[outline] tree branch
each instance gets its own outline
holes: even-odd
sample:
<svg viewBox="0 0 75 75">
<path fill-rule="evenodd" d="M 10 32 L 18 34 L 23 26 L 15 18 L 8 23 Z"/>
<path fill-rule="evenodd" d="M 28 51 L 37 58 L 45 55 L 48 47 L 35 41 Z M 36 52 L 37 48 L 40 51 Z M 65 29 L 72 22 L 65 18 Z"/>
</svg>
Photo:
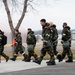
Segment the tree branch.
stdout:
<svg viewBox="0 0 75 75">
<path fill-rule="evenodd" d="M 25 14 L 27 10 L 27 4 L 28 0 L 24 0 L 24 6 L 22 14 L 18 22 L 16 27 L 14 28 L 19 29 L 20 26 L 25 16 Z"/>
</svg>

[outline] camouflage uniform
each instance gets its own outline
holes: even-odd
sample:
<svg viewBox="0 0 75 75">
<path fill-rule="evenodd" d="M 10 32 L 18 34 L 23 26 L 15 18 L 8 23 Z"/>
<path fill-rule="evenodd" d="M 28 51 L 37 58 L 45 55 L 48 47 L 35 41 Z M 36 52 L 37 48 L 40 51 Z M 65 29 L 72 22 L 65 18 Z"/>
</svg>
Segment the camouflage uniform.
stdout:
<svg viewBox="0 0 75 75">
<path fill-rule="evenodd" d="M 16 43 L 14 47 L 15 51 L 14 49 L 15 53 L 14 51 L 14 57 L 13 58 L 9 58 L 14 61 L 15 61 L 17 57 L 19 51 L 21 55 L 22 53 L 24 57 L 24 59 L 23 60 L 27 58 L 27 53 L 26 55 L 23 49 L 22 42 L 22 40 L 21 33 L 18 33 L 15 38 L 16 42 Z"/>
<path fill-rule="evenodd" d="M 60 63 L 61 59 L 61 55 L 57 50 L 56 52 L 58 41 L 58 32 L 56 28 L 56 24 L 55 26 L 54 24 L 50 26 L 50 28 L 52 32 L 52 37 L 53 35 L 52 40 L 53 46 L 54 56 L 55 54 Z M 50 59 L 47 63 L 46 61 L 47 64 L 51 62 L 51 61 Z"/>
<path fill-rule="evenodd" d="M 27 37 L 26 42 L 28 46 L 28 57 L 26 61 L 26 62 L 30 62 L 31 58 L 32 55 L 35 59 L 37 59 L 37 55 L 34 51 L 34 49 L 36 45 L 36 38 L 33 31 L 31 29 L 31 31 L 27 33 Z"/>
<path fill-rule="evenodd" d="M 58 32 L 56 28 L 56 24 L 55 26 L 54 24 L 50 27 L 53 32 L 53 36 L 52 40 L 54 53 L 56 55 L 59 53 L 56 51 L 58 42 Z"/>
<path fill-rule="evenodd" d="M 49 24 L 45 23 L 47 24 L 43 27 L 42 38 L 43 36 L 43 49 L 42 47 L 40 58 L 39 56 L 38 60 L 34 61 L 36 63 L 41 64 L 41 60 L 42 61 L 44 56 L 46 55 L 46 51 L 50 56 L 50 58 L 51 62 L 46 65 L 55 65 L 55 61 L 53 48 L 52 39 L 53 38 L 52 33 L 53 35 L 51 28 L 50 30 Z"/>
<path fill-rule="evenodd" d="M 3 50 L 4 52 L 4 45 L 2 43 L 3 32 L 0 30 L 0 57 L 1 55 L 6 59 L 6 63 L 9 59 L 9 57 L 5 54 L 4 54 Z M 4 39 L 3 40 L 4 42 Z"/>
<path fill-rule="evenodd" d="M 71 33 L 70 28 L 71 27 L 67 26 L 63 28 L 62 33 L 62 42 L 63 50 L 62 55 L 62 59 L 64 59 L 66 55 L 68 56 L 68 60 L 65 62 L 73 62 L 73 55 L 71 49 Z"/>
</svg>

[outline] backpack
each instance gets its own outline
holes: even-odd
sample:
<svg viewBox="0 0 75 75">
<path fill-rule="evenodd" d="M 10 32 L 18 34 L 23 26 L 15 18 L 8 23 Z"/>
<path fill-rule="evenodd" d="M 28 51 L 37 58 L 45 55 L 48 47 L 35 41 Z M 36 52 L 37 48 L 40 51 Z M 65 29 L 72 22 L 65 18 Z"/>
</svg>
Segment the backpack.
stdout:
<svg viewBox="0 0 75 75">
<path fill-rule="evenodd" d="M 2 40 L 2 45 L 6 45 L 7 43 L 7 36 L 5 35 L 3 35 Z"/>
</svg>

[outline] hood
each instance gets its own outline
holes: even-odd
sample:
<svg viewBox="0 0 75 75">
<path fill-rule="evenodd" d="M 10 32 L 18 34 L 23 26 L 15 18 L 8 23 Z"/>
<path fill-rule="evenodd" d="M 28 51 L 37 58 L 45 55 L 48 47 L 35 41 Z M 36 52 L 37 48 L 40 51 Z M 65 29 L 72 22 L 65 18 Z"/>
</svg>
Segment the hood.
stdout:
<svg viewBox="0 0 75 75">
<path fill-rule="evenodd" d="M 56 25 L 54 24 L 50 27 L 56 28 Z"/>
<path fill-rule="evenodd" d="M 33 34 L 34 34 L 34 31 L 29 32 Z"/>
<path fill-rule="evenodd" d="M 69 30 L 70 30 L 70 27 L 69 26 L 65 27 Z"/>
<path fill-rule="evenodd" d="M 42 25 L 42 29 L 43 29 L 49 26 L 49 23 L 46 23 L 43 27 Z"/>
</svg>

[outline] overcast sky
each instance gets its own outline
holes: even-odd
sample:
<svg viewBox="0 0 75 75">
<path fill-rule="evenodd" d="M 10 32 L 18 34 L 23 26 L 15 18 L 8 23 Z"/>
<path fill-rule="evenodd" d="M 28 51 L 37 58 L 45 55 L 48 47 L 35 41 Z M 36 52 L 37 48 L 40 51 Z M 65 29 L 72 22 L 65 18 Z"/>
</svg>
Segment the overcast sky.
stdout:
<svg viewBox="0 0 75 75">
<path fill-rule="evenodd" d="M 51 1 L 47 3 L 51 4 L 46 6 L 47 5 L 45 5 L 34 7 L 39 11 L 34 13 L 31 11 L 30 11 L 27 13 L 25 18 L 22 23 L 20 30 L 23 31 L 24 31 L 28 28 L 32 28 L 34 30 L 41 30 L 40 19 L 44 18 L 48 21 L 47 22 L 53 21 L 55 25 L 56 24 L 57 25 L 57 29 L 62 29 L 62 26 L 63 22 L 67 22 L 68 24 L 71 28 L 71 29 L 75 29 L 75 24 L 74 26 L 75 22 L 75 0 L 61 0 L 57 2 L 55 0 L 55 2 L 52 0 L 48 0 Z M 1 6 L 0 11 L 0 29 L 5 30 L 3 31 L 7 30 L 5 31 L 10 31 L 9 27 L 6 13 L 3 6 L 2 8 Z M 18 14 L 12 14 L 13 19 L 14 21 L 14 25 L 16 25 L 17 21 L 17 20 L 19 17 L 20 13 L 16 13 Z"/>
</svg>

